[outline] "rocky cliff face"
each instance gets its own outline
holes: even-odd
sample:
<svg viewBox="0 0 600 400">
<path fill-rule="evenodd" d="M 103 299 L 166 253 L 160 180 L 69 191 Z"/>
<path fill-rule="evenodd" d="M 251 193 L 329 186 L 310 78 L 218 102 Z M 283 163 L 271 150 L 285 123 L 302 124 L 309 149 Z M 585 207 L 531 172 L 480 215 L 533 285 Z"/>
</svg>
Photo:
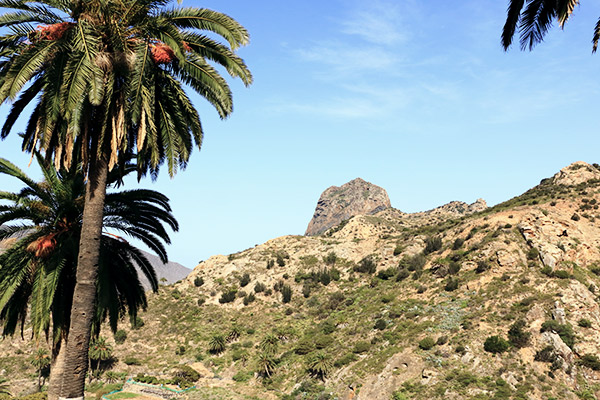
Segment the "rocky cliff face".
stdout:
<svg viewBox="0 0 600 400">
<path fill-rule="evenodd" d="M 314 214 L 309 224 L 305 234 L 309 236 L 319 235 L 334 226 L 345 220 L 357 215 L 369 215 L 391 207 L 390 201 L 386 191 L 382 188 L 365 181 L 361 178 L 357 178 L 339 187 L 333 186 L 325 190 L 320 197 Z"/>
</svg>

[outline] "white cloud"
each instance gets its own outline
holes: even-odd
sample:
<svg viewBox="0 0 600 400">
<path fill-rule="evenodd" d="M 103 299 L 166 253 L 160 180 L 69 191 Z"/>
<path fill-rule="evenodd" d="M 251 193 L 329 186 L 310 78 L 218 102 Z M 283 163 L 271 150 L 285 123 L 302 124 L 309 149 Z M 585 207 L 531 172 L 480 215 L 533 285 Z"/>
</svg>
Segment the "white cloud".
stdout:
<svg viewBox="0 0 600 400">
<path fill-rule="evenodd" d="M 407 40 L 409 36 L 407 32 L 400 29 L 407 24 L 403 23 L 401 14 L 397 3 L 379 1 L 377 2 L 368 2 L 368 8 L 363 6 L 362 8 L 353 12 L 349 18 L 341 22 L 343 34 L 356 35 L 368 42 L 381 45 L 393 45 Z"/>
</svg>

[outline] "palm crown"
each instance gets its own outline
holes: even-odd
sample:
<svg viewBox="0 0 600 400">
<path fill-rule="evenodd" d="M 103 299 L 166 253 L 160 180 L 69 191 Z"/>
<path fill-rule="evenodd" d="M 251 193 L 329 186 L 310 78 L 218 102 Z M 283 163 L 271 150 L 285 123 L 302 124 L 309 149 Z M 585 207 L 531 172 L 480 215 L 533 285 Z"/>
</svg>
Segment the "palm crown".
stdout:
<svg viewBox="0 0 600 400">
<path fill-rule="evenodd" d="M 73 294 L 79 239 L 81 232 L 84 186 L 83 170 L 57 172 L 51 164 L 45 164 L 38 155 L 44 179 L 41 183 L 35 182 L 9 161 L 0 158 L 0 172 L 17 178 L 26 185 L 19 193 L 0 192 L 0 198 L 9 202 L 0 206 L 0 239 L 14 241 L 13 245 L 0 256 L 0 319 L 3 323 L 4 334 L 13 334 L 18 325 L 23 326 L 28 312 L 27 303 L 31 306 L 29 311 L 34 335 L 48 334 L 52 324 L 55 345 L 60 341 L 61 335 L 66 336 Z M 134 265 L 138 265 L 156 291 L 157 279 L 153 268 L 142 252 L 120 237 L 106 232 L 102 237 L 97 290 L 95 333 L 99 334 L 99 324 L 107 318 L 115 331 L 119 318 L 125 311 L 134 319 L 138 309 L 146 307 L 146 298 Z M 158 192 L 147 190 L 132 190 L 109 193 L 106 197 L 103 225 L 118 233 L 142 240 L 166 263 L 167 257 L 163 243 L 171 243 L 164 224 L 177 231 L 178 225 L 171 213 L 167 198 Z M 114 183 L 117 177 L 115 172 L 108 181 Z"/>
<path fill-rule="evenodd" d="M 231 76 L 240 78 L 247 85 L 251 83 L 252 77 L 243 60 L 234 53 L 235 48 L 248 43 L 248 32 L 228 15 L 204 9 L 174 7 L 165 9 L 166 1 L 130 0 L 55 1 L 0 0 L 0 7 L 16 10 L 0 16 L 0 27 L 7 27 L 11 31 L 0 38 L 0 104 L 7 99 L 16 100 L 1 131 L 3 137 L 7 135 L 24 107 L 34 101 L 35 107 L 28 124 L 23 145 L 28 151 L 38 147 L 59 166 L 70 167 L 74 151 L 80 151 L 86 167 L 90 158 L 102 153 L 109 153 L 109 169 L 118 163 L 120 155 L 135 148 L 138 152 L 138 171 L 157 173 L 162 162 L 166 161 L 171 175 L 186 165 L 194 141 L 199 147 L 202 139 L 202 129 L 198 114 L 184 90 L 183 83 L 209 101 L 224 119 L 233 109 L 231 90 L 226 81 L 209 62 L 222 65 Z M 208 31 L 224 39 L 226 45 L 202 33 Z"/>
</svg>

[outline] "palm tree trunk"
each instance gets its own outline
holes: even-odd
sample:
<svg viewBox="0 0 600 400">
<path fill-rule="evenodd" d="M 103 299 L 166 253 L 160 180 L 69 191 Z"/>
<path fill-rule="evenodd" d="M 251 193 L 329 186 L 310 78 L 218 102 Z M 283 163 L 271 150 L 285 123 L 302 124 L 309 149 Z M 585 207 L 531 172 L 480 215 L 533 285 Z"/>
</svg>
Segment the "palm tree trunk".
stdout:
<svg viewBox="0 0 600 400">
<path fill-rule="evenodd" d="M 65 369 L 66 342 L 65 338 L 61 338 L 57 346 L 53 349 L 51 366 L 48 390 L 48 400 L 58 400 L 60 392 L 60 386 Z"/>
<path fill-rule="evenodd" d="M 90 162 L 83 215 L 75 287 L 71 312 L 69 333 L 67 342 L 65 366 L 60 393 L 60 399 L 72 399 L 83 400 L 86 374 L 88 369 L 88 354 L 91 326 L 95 311 L 96 286 L 103 221 L 103 215 L 108 169 L 107 161 L 102 156 Z M 96 155 L 95 151 L 90 153 L 91 157 Z"/>
</svg>

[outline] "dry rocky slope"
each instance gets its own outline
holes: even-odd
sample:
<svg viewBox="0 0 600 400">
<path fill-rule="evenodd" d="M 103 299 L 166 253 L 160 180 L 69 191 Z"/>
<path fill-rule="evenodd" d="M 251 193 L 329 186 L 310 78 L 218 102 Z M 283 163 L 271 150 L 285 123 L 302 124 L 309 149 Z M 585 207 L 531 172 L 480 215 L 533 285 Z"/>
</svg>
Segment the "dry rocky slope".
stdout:
<svg viewBox="0 0 600 400">
<path fill-rule="evenodd" d="M 410 215 L 390 207 L 371 215 L 354 215 L 319 235 L 281 237 L 229 256 L 214 256 L 199 264 L 187 278 L 151 297 L 148 311 L 142 315 L 146 325 L 136 330 L 126 329 L 128 337 L 124 344 L 115 344 L 115 369 L 131 376 L 142 372 L 166 378 L 177 364 L 188 364 L 203 375 L 196 384 L 202 391 L 220 390 L 228 394 L 212 398 L 311 399 L 536 399 L 600 399 L 600 262 L 600 166 L 577 162 L 519 196 L 488 209 L 481 199 L 471 205 L 456 202 L 425 212 Z M 0 342 L 0 376 L 21 376 L 32 371 L 17 353 L 30 344 L 16 340 Z M 220 334 L 225 346 L 215 352 Z"/>
</svg>

